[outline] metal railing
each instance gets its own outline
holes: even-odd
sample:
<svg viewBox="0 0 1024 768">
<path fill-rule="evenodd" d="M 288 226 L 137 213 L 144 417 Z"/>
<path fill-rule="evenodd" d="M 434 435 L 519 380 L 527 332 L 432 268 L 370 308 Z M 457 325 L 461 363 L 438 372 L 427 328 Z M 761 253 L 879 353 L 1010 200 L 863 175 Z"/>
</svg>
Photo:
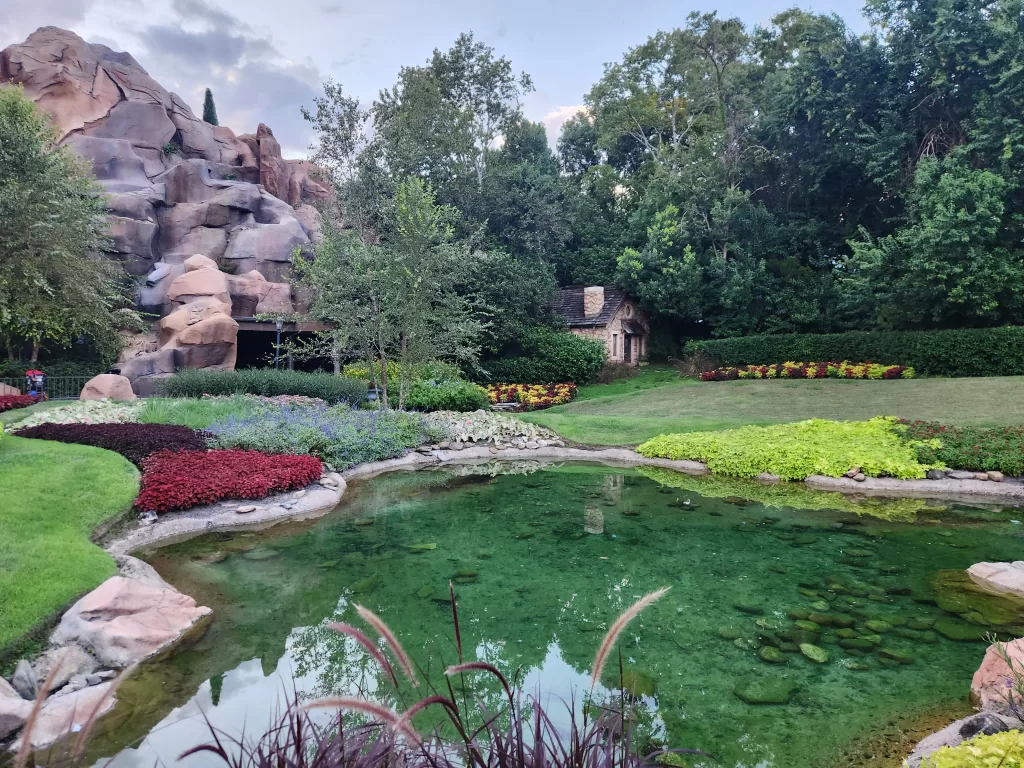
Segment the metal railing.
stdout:
<svg viewBox="0 0 1024 768">
<path fill-rule="evenodd" d="M 47 378 L 46 390 L 49 399 L 78 399 L 82 389 L 92 376 L 56 376 Z M 0 378 L 0 383 L 16 388 L 22 394 L 27 393 L 28 388 L 24 377 L 11 377 L 7 378 Z"/>
</svg>

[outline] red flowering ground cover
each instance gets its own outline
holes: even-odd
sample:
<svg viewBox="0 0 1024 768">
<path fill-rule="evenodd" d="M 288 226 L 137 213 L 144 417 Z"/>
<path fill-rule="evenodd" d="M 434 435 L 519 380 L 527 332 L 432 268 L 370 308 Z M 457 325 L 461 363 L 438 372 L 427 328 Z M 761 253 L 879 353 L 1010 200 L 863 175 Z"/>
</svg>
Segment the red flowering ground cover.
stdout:
<svg viewBox="0 0 1024 768">
<path fill-rule="evenodd" d="M 28 395 L 4 395 L 0 397 L 0 412 L 31 406 L 37 402 L 39 398 Z"/>
<path fill-rule="evenodd" d="M 255 451 L 223 450 L 219 451 L 163 451 L 153 454 L 143 461 L 142 487 L 134 505 L 139 509 L 160 512 L 185 509 L 226 499 L 260 499 L 272 494 L 305 486 L 322 476 L 322 464 L 319 459 L 306 455 L 269 455 Z"/>
</svg>

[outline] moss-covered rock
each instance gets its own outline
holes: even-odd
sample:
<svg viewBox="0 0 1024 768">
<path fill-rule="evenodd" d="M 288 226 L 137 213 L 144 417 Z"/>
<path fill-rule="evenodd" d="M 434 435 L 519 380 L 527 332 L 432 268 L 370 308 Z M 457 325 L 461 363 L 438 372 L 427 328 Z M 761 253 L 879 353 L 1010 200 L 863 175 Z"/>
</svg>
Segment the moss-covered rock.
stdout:
<svg viewBox="0 0 1024 768">
<path fill-rule="evenodd" d="M 734 694 L 747 704 L 756 705 L 778 705 L 787 704 L 799 688 L 798 684 L 787 677 L 771 675 L 749 676 L 738 681 L 733 690 Z"/>
</svg>

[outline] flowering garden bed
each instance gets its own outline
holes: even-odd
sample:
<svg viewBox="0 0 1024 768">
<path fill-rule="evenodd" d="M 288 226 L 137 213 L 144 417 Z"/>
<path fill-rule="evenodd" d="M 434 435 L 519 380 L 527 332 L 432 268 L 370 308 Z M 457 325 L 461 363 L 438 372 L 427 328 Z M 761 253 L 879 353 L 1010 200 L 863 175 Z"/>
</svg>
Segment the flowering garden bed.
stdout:
<svg viewBox="0 0 1024 768">
<path fill-rule="evenodd" d="M 492 404 L 520 404 L 524 410 L 539 410 L 571 402 L 577 396 L 578 388 L 573 382 L 542 385 L 514 384 L 496 384 L 486 387 L 488 398 Z"/>
<path fill-rule="evenodd" d="M 139 467 L 145 458 L 154 453 L 163 450 L 179 451 L 186 450 L 202 450 L 206 448 L 207 434 L 181 425 L 122 423 L 83 424 L 77 423 L 63 424 L 47 423 L 16 431 L 18 437 L 23 437 L 99 447 L 118 453 Z"/>
<path fill-rule="evenodd" d="M 870 362 L 852 363 L 848 361 L 834 362 L 796 362 L 788 361 L 780 364 L 725 367 L 700 373 L 699 378 L 703 381 L 723 381 L 741 379 L 761 379 L 780 378 L 801 379 L 828 378 L 857 379 L 908 379 L 916 376 L 913 367 L 902 365 L 884 365 Z"/>
<path fill-rule="evenodd" d="M 141 490 L 135 502 L 137 509 L 161 512 L 185 509 L 226 499 L 261 499 L 272 494 L 306 486 L 320 477 L 323 469 L 320 459 L 306 455 L 270 455 L 254 451 L 225 450 L 221 451 L 160 451 L 144 459 Z"/>
<path fill-rule="evenodd" d="M 0 413 L 11 410 L 30 406 L 38 402 L 40 398 L 30 395 L 2 395 L 0 398 Z"/>
</svg>

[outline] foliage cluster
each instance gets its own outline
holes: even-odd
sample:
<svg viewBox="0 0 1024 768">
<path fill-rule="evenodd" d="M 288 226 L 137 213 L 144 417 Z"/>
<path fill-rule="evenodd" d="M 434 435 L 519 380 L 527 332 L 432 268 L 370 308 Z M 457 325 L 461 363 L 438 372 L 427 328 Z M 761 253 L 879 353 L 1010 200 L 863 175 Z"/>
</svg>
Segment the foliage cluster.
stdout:
<svg viewBox="0 0 1024 768">
<path fill-rule="evenodd" d="M 487 397 L 490 403 L 494 404 L 505 403 L 518 403 L 527 411 L 543 409 L 571 402 L 577 395 L 578 389 L 574 383 L 558 383 L 545 385 L 501 384 L 489 385 L 486 389 Z"/>
<path fill-rule="evenodd" d="M 1024 427 L 1020 426 L 991 428 L 946 426 L 936 422 L 914 421 L 902 421 L 901 435 L 915 442 L 918 460 L 925 464 L 941 464 L 958 469 L 976 471 L 998 471 L 1015 476 L 1024 475 Z"/>
<path fill-rule="evenodd" d="M 704 461 L 713 473 L 741 477 L 754 477 L 767 472 L 786 480 L 799 480 L 811 475 L 841 476 L 858 466 L 864 474 L 871 477 L 886 476 L 904 479 L 923 478 L 932 465 L 921 463 L 916 456 L 917 441 L 900 437 L 893 428 L 896 420 L 890 417 L 878 417 L 865 421 L 833 421 L 818 419 L 764 427 L 748 426 L 730 430 L 661 435 L 643 443 L 636 449 L 640 454 L 649 457 Z"/>
<path fill-rule="evenodd" d="M 254 450 L 269 454 L 310 454 L 321 459 L 334 469 L 340 471 L 356 464 L 391 458 L 424 442 L 426 437 L 418 414 L 391 410 L 372 411 L 352 409 L 344 404 L 332 407 L 301 407 L 283 406 L 267 408 L 249 416 L 231 416 L 210 426 L 211 445 L 223 449 Z"/>
<path fill-rule="evenodd" d="M 560 332 L 545 328 L 537 328 L 527 334 L 519 343 L 518 349 L 509 357 L 486 362 L 489 381 L 508 381 L 529 384 L 543 384 L 569 381 L 579 384 L 588 383 L 594 379 L 605 363 L 605 349 L 601 342 L 566 332 Z"/>
<path fill-rule="evenodd" d="M 0 378 L 8 378 L 23 379 L 26 370 L 33 369 L 43 370 L 49 377 L 92 377 L 107 370 L 110 366 L 111 359 L 104 359 L 93 356 L 83 359 L 67 357 L 55 357 L 43 354 L 35 364 L 25 360 L 10 360 L 0 361 Z"/>
<path fill-rule="evenodd" d="M 780 364 L 727 367 L 701 372 L 697 377 L 703 381 L 719 381 L 743 379 L 762 379 L 781 378 L 800 379 L 829 378 L 852 379 L 907 379 L 915 377 L 914 368 L 903 365 L 885 365 L 867 362 L 854 364 L 848 361 L 836 362 L 798 362 L 788 361 Z"/>
<path fill-rule="evenodd" d="M 270 455 L 248 450 L 174 451 L 156 452 L 144 460 L 141 488 L 135 503 L 136 509 L 162 512 L 185 509 L 226 499 L 260 499 L 272 494 L 306 486 L 321 476 L 323 468 L 319 459 L 306 455 Z"/>
<path fill-rule="evenodd" d="M 459 411 L 463 412 L 474 411 L 489 407 L 488 395 L 478 386 L 469 382 L 457 380 L 438 383 L 424 380 L 414 381 L 406 398 L 405 405 L 408 409 L 427 412 L 436 411 Z"/>
<path fill-rule="evenodd" d="M 98 447 L 118 453 L 137 466 L 141 466 L 146 457 L 161 450 L 179 451 L 184 450 L 198 451 L 206 449 L 206 437 L 203 433 L 185 426 L 175 425 L 128 423 L 100 424 L 54 424 L 50 423 L 18 430 L 16 434 L 21 437 Z"/>
<path fill-rule="evenodd" d="M 724 366 L 758 365 L 767 360 L 870 360 L 885 364 L 899 364 L 911 367 L 919 374 L 943 376 L 1024 375 L 1024 326 L 1002 328 L 951 330 L 924 332 L 853 332 L 833 334 L 789 334 L 750 336 L 739 338 L 693 341 L 686 344 L 686 353 L 704 353 Z"/>
<path fill-rule="evenodd" d="M 429 361 L 415 366 L 409 371 L 403 371 L 401 364 L 390 360 L 387 364 L 387 379 L 392 380 L 398 380 L 404 376 L 410 377 L 413 381 L 422 380 L 432 381 L 440 383 L 461 380 L 462 373 L 458 366 L 440 361 Z M 370 363 L 364 361 L 345 365 L 342 371 L 343 375 L 358 378 L 370 383 L 381 380 L 380 361 L 374 361 L 372 373 Z"/>
<path fill-rule="evenodd" d="M 423 417 L 424 428 L 436 440 L 483 443 L 505 443 L 520 439 L 529 441 L 557 439 L 557 435 L 548 429 L 517 419 L 511 416 L 484 410 L 471 413 L 463 413 L 440 411 L 428 414 Z"/>
<path fill-rule="evenodd" d="M 31 406 L 38 401 L 38 398 L 30 395 L 0 395 L 0 412 Z"/>
<path fill-rule="evenodd" d="M 179 371 L 161 382 L 161 394 L 170 397 L 184 397 L 199 398 L 205 395 L 249 394 L 266 396 L 297 395 L 318 398 L 330 403 L 357 404 L 366 398 L 366 385 L 364 381 L 350 376 L 338 376 L 323 372 L 310 373 L 266 368 L 225 371 L 192 369 Z"/>
<path fill-rule="evenodd" d="M 238 395 L 195 398 L 179 398 L 151 397 L 144 400 L 137 419 L 140 423 L 157 424 L 174 424 L 183 425 L 199 430 L 205 429 L 215 422 L 224 420 L 230 416 L 243 417 L 251 416 L 266 406 L 260 402 L 259 396 Z"/>
<path fill-rule="evenodd" d="M 25 428 L 47 423 L 60 424 L 92 424 L 137 422 L 143 405 L 141 401 L 121 402 L 106 400 L 91 401 L 87 400 L 80 400 L 33 413 L 18 422 L 18 428 Z"/>
<path fill-rule="evenodd" d="M 1019 730 L 1010 730 L 990 735 L 981 734 L 954 747 L 942 747 L 922 761 L 921 768 L 1024 768 L 1024 734 Z"/>
</svg>

